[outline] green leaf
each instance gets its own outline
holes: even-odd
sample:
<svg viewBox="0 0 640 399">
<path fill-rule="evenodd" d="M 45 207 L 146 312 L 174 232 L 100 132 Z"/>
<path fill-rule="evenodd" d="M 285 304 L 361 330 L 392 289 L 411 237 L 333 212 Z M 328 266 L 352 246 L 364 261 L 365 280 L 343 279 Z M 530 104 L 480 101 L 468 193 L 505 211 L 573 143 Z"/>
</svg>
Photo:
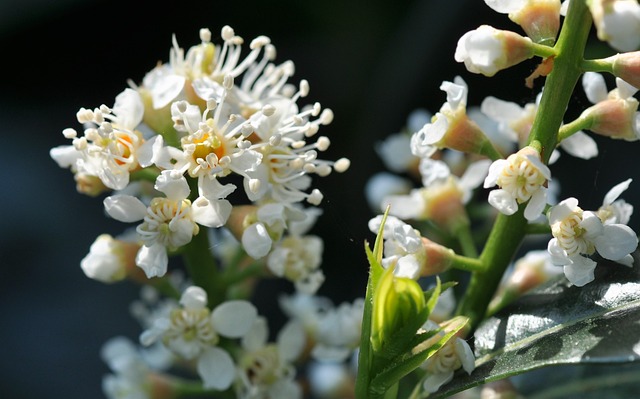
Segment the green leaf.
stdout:
<svg viewBox="0 0 640 399">
<path fill-rule="evenodd" d="M 452 382 L 442 387 L 432 398 L 441 398 L 472 387 L 547 366 L 568 364 L 640 362 L 640 273 L 638 253 L 634 254 L 635 266 L 630 268 L 608 261 L 598 261 L 595 280 L 583 287 L 570 286 L 564 276 L 553 280 L 526 295 L 516 302 L 482 323 L 474 335 L 476 362 L 476 370 L 469 376 L 463 373 L 457 373 Z"/>
<path fill-rule="evenodd" d="M 381 395 L 391 386 L 410 373 L 414 370 L 435 353 L 451 339 L 454 338 L 455 334 L 467 324 L 468 319 L 464 317 L 458 316 L 441 325 L 443 334 L 437 340 L 435 336 L 431 336 L 420 345 L 415 347 L 409 354 L 402 356 L 391 362 L 384 370 L 379 373 L 371 380 L 370 389 L 371 398 Z"/>
</svg>

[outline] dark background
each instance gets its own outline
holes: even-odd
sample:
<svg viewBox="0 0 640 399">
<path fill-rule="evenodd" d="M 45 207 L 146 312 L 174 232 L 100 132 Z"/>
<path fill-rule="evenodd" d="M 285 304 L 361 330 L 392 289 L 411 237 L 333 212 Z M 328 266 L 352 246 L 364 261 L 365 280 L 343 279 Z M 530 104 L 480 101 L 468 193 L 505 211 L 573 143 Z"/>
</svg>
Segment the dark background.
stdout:
<svg viewBox="0 0 640 399">
<path fill-rule="evenodd" d="M 225 23 L 248 41 L 261 33 L 270 37 L 278 50 L 277 62 L 291 59 L 297 65 L 293 83 L 305 77 L 311 84 L 310 102 L 318 101 L 335 111 L 334 123 L 321 129 L 333 141 L 327 159 L 350 158 L 353 164 L 348 173 L 315 180 L 325 194 L 324 213 L 314 231 L 325 239 L 324 271 L 328 279 L 319 294 L 330 296 L 337 303 L 364 295 L 367 268 L 362 243 L 373 238 L 366 223 L 374 214 L 366 204 L 362 191 L 367 178 L 384 167 L 373 150 L 375 142 L 400 129 L 411 111 L 420 106 L 435 112 L 446 99 L 439 83 L 461 74 L 470 86 L 469 105 L 478 105 L 487 94 L 522 103 L 532 101 L 536 93 L 520 83 L 536 66 L 533 60 L 489 79 L 469 73 L 452 59 L 456 42 L 463 33 L 484 23 L 520 31 L 506 17 L 494 13 L 479 0 L 365 1 L 325 0 L 321 2 L 297 1 L 186 1 L 180 2 L 94 1 L 1 0 L 0 5 L 0 44 L 3 71 L 0 75 L 0 124 L 1 134 L 0 301 L 2 320 L 0 331 L 0 397 L 7 398 L 100 398 L 100 379 L 108 370 L 98 357 L 103 341 L 120 334 L 135 338 L 141 330 L 127 312 L 130 301 L 138 296 L 137 287 L 126 283 L 106 285 L 87 279 L 78 266 L 94 239 L 101 233 L 119 234 L 125 226 L 104 217 L 101 200 L 77 194 L 71 172 L 58 168 L 47 153 L 51 147 L 69 143 L 60 134 L 65 127 L 78 128 L 74 115 L 80 107 L 93 108 L 103 103 L 110 105 L 129 79 L 138 82 L 158 61 L 167 62 L 173 32 L 184 49 L 199 42 L 198 29 L 208 27 L 216 38 Z M 599 206 L 609 186 L 639 173 L 636 163 L 637 146 L 599 139 L 601 155 L 589 163 L 564 156 L 552 170 L 563 185 L 564 194 L 578 196 L 586 208 Z M 274 291 L 266 287 L 260 310 L 267 314 L 277 311 Z M 637 190 L 624 194 L 629 203 L 638 203 Z M 578 98 L 580 108 L 589 104 Z"/>
</svg>

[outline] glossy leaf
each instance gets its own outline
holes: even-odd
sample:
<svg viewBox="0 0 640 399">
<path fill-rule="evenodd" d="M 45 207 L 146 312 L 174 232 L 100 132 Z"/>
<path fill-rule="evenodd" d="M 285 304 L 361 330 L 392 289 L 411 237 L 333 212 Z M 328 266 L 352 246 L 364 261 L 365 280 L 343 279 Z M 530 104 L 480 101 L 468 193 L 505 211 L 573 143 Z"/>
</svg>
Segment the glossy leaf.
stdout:
<svg viewBox="0 0 640 399">
<path fill-rule="evenodd" d="M 564 277 L 556 279 L 536 289 L 499 313 L 482 323 L 474 335 L 476 368 L 472 374 L 458 373 L 453 380 L 430 398 L 441 398 L 483 383 L 497 380 L 547 366 L 569 364 L 640 362 L 640 275 L 639 260 L 637 251 L 634 255 L 635 267 L 629 268 L 609 261 L 599 261 L 595 280 L 583 287 L 571 286 Z"/>
</svg>

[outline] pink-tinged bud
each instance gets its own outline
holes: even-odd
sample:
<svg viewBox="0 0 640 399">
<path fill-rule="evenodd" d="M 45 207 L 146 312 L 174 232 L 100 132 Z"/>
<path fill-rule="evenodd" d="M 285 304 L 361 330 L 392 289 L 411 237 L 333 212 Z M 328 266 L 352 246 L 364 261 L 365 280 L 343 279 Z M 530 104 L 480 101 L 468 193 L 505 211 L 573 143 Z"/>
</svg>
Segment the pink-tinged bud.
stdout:
<svg viewBox="0 0 640 399">
<path fill-rule="evenodd" d="M 635 141 L 640 139 L 640 135 L 638 130 L 639 116 L 637 112 L 638 108 L 638 102 L 633 96 L 625 99 L 617 98 L 610 98 L 600 102 L 585 110 L 579 118 L 589 118 L 592 121 L 588 128 L 591 132 L 615 139 L 619 139 L 627 141 Z"/>
<path fill-rule="evenodd" d="M 637 88 L 640 89 L 640 51 L 634 51 L 636 52 L 622 53 L 605 59 L 613 63 L 612 64 L 613 74 L 617 77 Z"/>
<path fill-rule="evenodd" d="M 457 62 L 464 62 L 466 67 L 470 72 L 477 73 L 490 77 L 499 71 L 508 68 L 534 56 L 532 40 L 510 31 L 503 30 L 499 30 L 487 25 L 483 25 L 475 30 L 467 32 L 459 39 L 454 57 Z"/>
<path fill-rule="evenodd" d="M 422 193 L 425 198 L 424 218 L 432 221 L 452 234 L 456 234 L 456 232 L 461 225 L 468 225 L 469 221 L 464 204 L 463 199 L 464 194 L 456 183 L 450 178 L 446 183 L 429 188 L 426 188 Z"/>
<path fill-rule="evenodd" d="M 110 191 L 109 187 L 106 187 L 100 178 L 96 176 L 83 173 L 77 173 L 74 175 L 74 179 L 76 182 L 76 188 L 79 193 L 87 195 L 91 197 L 96 197 L 105 192 Z"/>
<path fill-rule="evenodd" d="M 178 393 L 176 391 L 175 384 L 169 376 L 157 373 L 149 373 L 148 376 L 149 398 L 152 399 L 173 399 L 178 397 Z"/>
<path fill-rule="evenodd" d="M 525 6 L 518 10 L 508 15 L 510 19 L 521 26 L 531 40 L 536 43 L 548 45 L 553 45 L 558 34 L 560 23 L 560 7 L 561 5 L 559 0 L 533 0 L 528 2 Z"/>
<path fill-rule="evenodd" d="M 445 247 L 426 238 L 422 237 L 422 244 L 426 254 L 424 263 L 421 274 L 423 276 L 429 276 L 438 274 L 448 270 L 452 263 L 455 253 L 452 249 Z"/>
<path fill-rule="evenodd" d="M 456 118 L 451 120 L 449 127 L 441 142 L 441 147 L 472 154 L 480 154 L 485 155 L 486 149 L 493 146 L 479 126 L 464 113 L 459 113 Z"/>
<path fill-rule="evenodd" d="M 238 206 L 234 206 L 228 219 L 225 225 L 236 239 L 241 242 L 242 236 L 246 228 L 257 221 L 257 206 L 251 205 L 242 205 Z"/>
<path fill-rule="evenodd" d="M 145 276 L 135 264 L 136 255 L 141 245 L 139 244 L 114 238 L 107 234 L 98 236 L 91 246 L 90 252 L 81 262 L 81 268 L 87 277 L 106 283 L 111 283 L 123 280 L 128 277 L 136 280 Z"/>
</svg>

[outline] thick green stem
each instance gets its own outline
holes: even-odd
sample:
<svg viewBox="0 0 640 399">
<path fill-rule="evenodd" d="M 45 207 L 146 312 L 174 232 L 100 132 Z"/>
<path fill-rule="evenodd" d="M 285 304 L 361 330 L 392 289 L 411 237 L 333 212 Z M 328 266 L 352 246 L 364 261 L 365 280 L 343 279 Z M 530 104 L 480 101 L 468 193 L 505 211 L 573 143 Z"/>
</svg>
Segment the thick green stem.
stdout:
<svg viewBox="0 0 640 399">
<path fill-rule="evenodd" d="M 562 123 L 565 111 L 573 93 L 576 84 L 583 71 L 583 54 L 592 24 L 591 15 L 584 1 L 571 1 L 555 50 L 557 54 L 554 60 L 553 70 L 547 77 L 544 90 L 528 142 L 538 141 L 541 145 L 541 154 L 543 161 L 547 163 L 557 143 L 557 133 Z"/>
<path fill-rule="evenodd" d="M 526 220 L 523 215 L 524 205 L 519 211 L 511 216 L 500 214 L 497 218 L 480 258 L 480 262 L 486 266 L 486 271 L 473 274 L 464 296 L 457 310 L 457 314 L 467 316 L 470 320 L 469 327 L 472 331 L 484 317 L 487 308 L 496 290 L 501 279 L 513 256 L 519 247 L 525 234 Z"/>
<path fill-rule="evenodd" d="M 548 163 L 549 158 L 558 141 L 557 134 L 562 123 L 564 115 L 576 84 L 582 72 L 583 53 L 592 23 L 591 16 L 584 1 L 571 1 L 569 9 L 557 44 L 554 49 L 556 54 L 554 61 L 553 71 L 548 75 L 543 93 L 527 144 L 539 150 L 544 163 Z M 472 276 L 467 290 L 457 310 L 457 314 L 470 317 L 470 330 L 474 330 L 483 318 L 505 271 L 519 247 L 527 229 L 527 222 L 523 215 L 524 204 L 522 204 L 518 212 L 511 216 L 499 215 L 494 225 L 481 256 L 480 260 L 487 269 L 483 272 L 475 272 Z"/>
<path fill-rule="evenodd" d="M 193 237 L 191 242 L 184 247 L 183 257 L 190 277 L 194 284 L 202 288 L 207 292 L 208 298 L 208 304 L 211 309 L 225 300 L 226 289 L 219 275 L 215 259 L 211 251 L 208 237 L 206 231 L 200 231 L 200 233 Z"/>
</svg>

